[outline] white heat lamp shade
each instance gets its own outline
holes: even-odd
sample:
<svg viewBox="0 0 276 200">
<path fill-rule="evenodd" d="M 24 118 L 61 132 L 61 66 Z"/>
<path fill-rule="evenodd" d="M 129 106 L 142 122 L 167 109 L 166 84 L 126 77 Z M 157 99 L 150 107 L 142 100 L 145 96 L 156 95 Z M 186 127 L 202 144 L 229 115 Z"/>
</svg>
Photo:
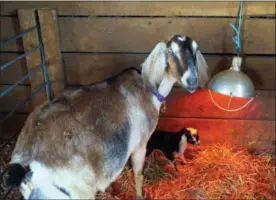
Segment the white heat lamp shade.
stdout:
<svg viewBox="0 0 276 200">
<path fill-rule="evenodd" d="M 227 70 L 222 71 L 215 75 L 209 83 L 208 88 L 218 93 L 225 95 L 236 97 L 246 98 L 255 97 L 255 91 L 254 86 L 252 82 L 248 76 L 240 70 L 242 60 L 241 57 L 234 57 L 233 59 L 231 68 Z"/>
</svg>

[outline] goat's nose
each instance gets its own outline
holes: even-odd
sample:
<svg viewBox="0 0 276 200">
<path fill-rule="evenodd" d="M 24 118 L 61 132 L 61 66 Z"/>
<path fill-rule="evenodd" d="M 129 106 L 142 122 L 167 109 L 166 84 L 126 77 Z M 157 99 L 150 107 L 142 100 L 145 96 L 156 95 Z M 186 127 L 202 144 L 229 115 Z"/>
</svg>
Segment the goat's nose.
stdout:
<svg viewBox="0 0 276 200">
<path fill-rule="evenodd" d="M 197 85 L 197 78 L 195 77 L 191 77 L 193 78 L 189 78 L 187 81 L 189 85 L 193 86 Z"/>
</svg>

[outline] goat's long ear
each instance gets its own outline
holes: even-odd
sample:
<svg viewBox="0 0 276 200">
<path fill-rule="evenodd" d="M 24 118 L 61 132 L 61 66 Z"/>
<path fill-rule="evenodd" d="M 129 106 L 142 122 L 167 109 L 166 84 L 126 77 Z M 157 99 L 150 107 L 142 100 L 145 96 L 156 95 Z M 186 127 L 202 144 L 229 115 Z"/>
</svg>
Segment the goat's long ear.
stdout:
<svg viewBox="0 0 276 200">
<path fill-rule="evenodd" d="M 198 71 L 199 83 L 199 87 L 204 88 L 206 88 L 207 84 L 211 77 L 211 75 L 209 67 L 205 59 L 200 51 L 198 50 L 196 54 L 196 59 Z"/>
<path fill-rule="evenodd" d="M 141 66 L 143 67 L 145 65 L 156 64 L 160 65 L 160 63 L 164 64 L 166 60 L 165 53 L 166 48 L 166 44 L 163 42 L 159 42 L 154 48 L 146 59 L 142 64 Z"/>
<path fill-rule="evenodd" d="M 145 80 L 151 80 L 152 83 L 149 84 L 152 84 L 158 82 L 162 82 L 159 79 L 163 77 L 164 70 L 160 70 L 160 68 L 165 68 L 166 66 L 166 57 L 165 53 L 166 49 L 166 44 L 163 42 L 159 42 L 154 48 L 143 63 L 141 64 L 142 68 L 142 76 L 148 78 Z"/>
</svg>

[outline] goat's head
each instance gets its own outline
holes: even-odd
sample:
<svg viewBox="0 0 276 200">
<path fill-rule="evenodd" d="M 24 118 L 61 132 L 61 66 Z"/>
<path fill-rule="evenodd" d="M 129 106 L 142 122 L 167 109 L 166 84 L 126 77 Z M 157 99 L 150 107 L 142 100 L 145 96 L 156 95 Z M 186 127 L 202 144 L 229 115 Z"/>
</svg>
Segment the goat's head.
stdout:
<svg viewBox="0 0 276 200">
<path fill-rule="evenodd" d="M 43 182 L 42 184 L 38 184 L 32 180 L 33 173 L 31 171 L 26 174 L 26 175 L 19 188 L 25 199 L 31 200 L 34 199 L 70 199 L 70 194 L 63 188 L 59 187 L 55 184 L 50 182 L 47 180 L 42 180 L 38 182 Z"/>
<path fill-rule="evenodd" d="M 210 77 L 209 74 L 209 69 L 207 64 L 199 49 L 199 46 L 197 42 L 191 38 L 187 36 L 174 35 L 174 36 L 170 38 L 166 45 L 167 58 L 168 66 L 167 72 L 176 78 L 176 81 L 181 85 L 189 92 L 194 92 L 198 87 L 205 88 L 206 84 Z"/>
<path fill-rule="evenodd" d="M 194 128 L 184 128 L 186 129 L 181 129 L 180 133 L 181 131 L 181 133 L 186 136 L 188 144 L 189 143 L 195 145 L 200 145 L 200 139 L 199 137 L 198 130 Z"/>
<path fill-rule="evenodd" d="M 199 49 L 199 46 L 197 42 L 188 36 L 174 35 L 168 41 L 164 41 L 157 44 L 149 56 L 142 65 L 143 67 L 146 65 L 155 65 L 155 71 L 151 70 L 151 71 L 144 72 L 152 75 L 151 76 L 162 77 L 162 73 L 167 73 L 167 75 L 189 92 L 194 92 L 198 87 L 205 88 L 206 85 L 210 78 L 209 68 L 204 58 Z M 160 82 L 160 80 L 155 80 L 152 82 Z M 163 71 L 159 69 L 163 67 Z"/>
<path fill-rule="evenodd" d="M 70 199 L 70 194 L 63 188 L 59 187 L 55 184 L 51 182 L 47 179 L 40 179 L 36 177 L 33 176 L 33 172 L 32 171 L 28 171 L 28 173 L 20 164 L 15 163 L 11 164 L 10 164 L 5 172 L 4 177 L 4 185 L 7 187 L 19 188 L 25 200 L 38 199 Z"/>
</svg>

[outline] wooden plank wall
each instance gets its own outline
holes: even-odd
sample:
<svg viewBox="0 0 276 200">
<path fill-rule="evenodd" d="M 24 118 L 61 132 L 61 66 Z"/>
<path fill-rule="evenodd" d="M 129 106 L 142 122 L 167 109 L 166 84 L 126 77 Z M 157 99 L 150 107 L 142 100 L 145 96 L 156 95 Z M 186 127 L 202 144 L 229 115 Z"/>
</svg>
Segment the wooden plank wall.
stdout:
<svg viewBox="0 0 276 200">
<path fill-rule="evenodd" d="M 139 67 L 156 43 L 176 33 L 191 36 L 199 43 L 213 74 L 230 66 L 232 56 L 235 50 L 232 40 L 233 32 L 229 24 L 235 22 L 235 18 L 238 11 L 239 2 L 15 2 L 0 2 L 0 41 L 5 39 L 19 32 L 17 14 L 16 9 L 43 8 L 49 8 L 56 9 L 59 33 L 61 38 L 60 45 L 65 73 L 66 82 L 68 87 L 93 83 L 109 76 L 129 66 Z M 203 142 L 216 141 L 226 142 L 231 141 L 244 145 L 260 145 L 271 146 L 275 138 L 275 2 L 244 2 L 244 17 L 242 30 L 243 48 L 245 56 L 244 70 L 252 79 L 257 90 L 258 98 L 243 110 L 236 112 L 225 112 L 214 106 L 207 91 L 201 91 L 195 94 L 185 94 L 181 88 L 175 88 L 168 99 L 168 110 L 160 118 L 159 128 L 168 130 L 177 129 L 183 125 L 196 127 L 202 132 Z M 26 73 L 27 69 L 24 60 L 18 62 L 11 68 L 0 74 L 0 89 L 5 88 Z M 0 111 L 10 110 L 16 101 L 27 96 L 30 91 L 30 81 L 28 80 L 17 88 L 15 92 L 0 100 Z M 0 50 L 0 64 L 12 59 L 23 51 L 22 42 L 18 41 Z M 234 109 L 247 102 L 234 100 L 231 105 Z M 30 105 L 18 111 L 20 113 L 29 113 L 33 108 Z M 229 100 L 217 97 L 218 102 L 224 105 Z M 231 139 L 235 138 L 237 134 L 245 140 Z M 263 142 L 256 142 L 258 139 Z"/>
</svg>

